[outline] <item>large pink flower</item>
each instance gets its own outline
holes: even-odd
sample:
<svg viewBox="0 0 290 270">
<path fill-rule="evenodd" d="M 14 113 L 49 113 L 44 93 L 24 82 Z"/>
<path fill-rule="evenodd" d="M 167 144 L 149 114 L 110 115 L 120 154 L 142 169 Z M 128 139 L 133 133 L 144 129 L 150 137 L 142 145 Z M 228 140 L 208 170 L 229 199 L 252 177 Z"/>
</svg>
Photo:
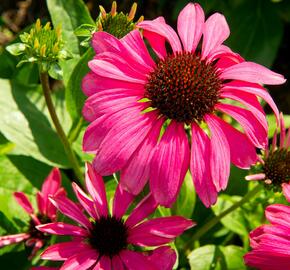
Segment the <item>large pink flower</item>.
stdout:
<svg viewBox="0 0 290 270">
<path fill-rule="evenodd" d="M 54 168 L 43 183 L 41 191 L 38 192 L 36 197 L 37 201 L 38 211 L 36 212 L 33 207 L 26 195 L 22 192 L 15 192 L 14 196 L 19 205 L 28 213 L 31 218 L 28 230 L 27 232 L 13 235 L 3 236 L 0 237 L 0 247 L 20 242 L 25 241 L 26 246 L 33 248 L 30 258 L 31 259 L 36 253 L 44 244 L 47 237 L 36 229 L 36 225 L 44 224 L 49 222 L 56 221 L 56 208 L 49 200 L 48 196 L 58 196 L 62 197 L 66 194 L 63 188 L 61 188 L 61 177 L 59 169 Z"/>
<path fill-rule="evenodd" d="M 286 131 L 285 124 L 283 115 L 281 112 L 280 117 L 280 129 L 279 144 L 277 143 L 278 135 L 277 137 L 278 130 L 275 131 L 273 138 L 272 145 L 268 145 L 263 153 L 262 157 L 259 158 L 259 162 L 261 165 L 256 167 L 260 167 L 260 172 L 258 173 L 246 176 L 246 180 L 254 180 L 263 181 L 267 188 L 271 188 L 275 191 L 279 191 L 282 189 L 283 193 L 288 201 L 290 202 L 290 126 Z"/>
<path fill-rule="evenodd" d="M 143 221 L 148 215 L 152 214 L 158 205 L 151 194 L 147 195 L 134 209 L 128 217 L 124 220 L 124 216 L 128 208 L 134 199 L 134 195 L 124 190 L 118 185 L 113 201 L 112 214 L 108 212 L 108 205 L 104 183 L 101 176 L 96 173 L 90 164 L 87 164 L 86 178 L 85 180 L 87 189 L 91 197 L 87 196 L 76 184 L 73 184 L 73 188 L 78 199 L 81 205 L 86 211 L 89 216 L 85 215 L 78 205 L 67 198 L 53 198 L 52 201 L 60 212 L 77 222 L 80 226 L 59 222 L 52 223 L 38 226 L 37 228 L 44 233 L 60 235 L 68 235 L 73 237 L 73 241 L 59 243 L 49 247 L 41 256 L 44 259 L 56 261 L 65 261 L 60 270 L 76 269 L 81 270 L 92 269 L 97 270 L 101 269 L 106 270 L 116 269 L 120 270 L 151 269 L 165 269 L 169 270 L 173 267 L 176 257 L 175 252 L 168 247 L 161 247 L 153 251 L 152 255 L 130 250 L 129 246 L 133 245 L 141 247 L 157 247 L 171 242 L 185 230 L 192 227 L 194 225 L 192 221 L 179 216 L 164 217 L 151 219 Z"/>
<path fill-rule="evenodd" d="M 205 21 L 203 9 L 197 4 L 189 3 L 178 15 L 178 34 L 160 17 L 152 21 L 144 21 L 138 24 L 155 54 L 156 62 L 149 54 L 139 31 L 135 30 L 120 40 L 105 32 L 94 33 L 92 44 L 97 54 L 89 64 L 91 71 L 83 80 L 83 91 L 88 96 L 83 111 L 84 118 L 91 122 L 85 133 L 83 144 L 84 151 L 96 154 L 93 165 L 100 174 L 108 175 L 121 170 L 121 184 L 133 194 L 138 194 L 149 178 L 151 191 L 160 204 L 169 207 L 175 200 L 188 169 L 190 168 L 196 191 L 205 205 L 209 206 L 216 202 L 217 192 L 226 188 L 230 171 L 230 162 L 241 168 L 248 168 L 257 161 L 255 147 L 264 148 L 267 143 L 267 123 L 264 112 L 257 98 L 260 97 L 268 102 L 278 118 L 278 110 L 271 97 L 261 84 L 282 84 L 286 80 L 281 76 L 260 65 L 246 61 L 222 44 L 231 33 L 223 15 L 215 13 Z M 225 113 L 240 124 L 243 132 L 234 128 L 220 117 Z M 171 51 L 166 50 L 166 41 L 170 45 Z"/>
<path fill-rule="evenodd" d="M 244 256 L 245 262 L 248 265 L 259 269 L 266 270 L 275 270 L 279 269 L 283 270 L 290 269 L 290 249 L 289 251 L 290 243 L 290 207 L 285 205 L 276 204 L 267 207 L 265 212 L 268 220 L 270 221 L 271 225 L 263 225 L 259 227 L 250 233 L 251 247 L 254 249 L 248 253 Z"/>
</svg>

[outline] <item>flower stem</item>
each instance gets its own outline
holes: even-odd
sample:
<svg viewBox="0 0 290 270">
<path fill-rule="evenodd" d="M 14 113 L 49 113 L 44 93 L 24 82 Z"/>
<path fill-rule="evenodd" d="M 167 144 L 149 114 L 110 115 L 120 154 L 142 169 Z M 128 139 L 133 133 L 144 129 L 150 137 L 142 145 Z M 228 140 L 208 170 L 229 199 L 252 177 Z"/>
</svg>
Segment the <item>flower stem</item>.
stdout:
<svg viewBox="0 0 290 270">
<path fill-rule="evenodd" d="M 47 72 L 44 72 L 40 71 L 40 79 L 45 99 L 51 118 L 53 122 L 58 135 L 64 147 L 66 154 L 74 172 L 76 177 L 81 181 L 83 179 L 83 175 L 80 169 L 78 161 L 65 133 L 61 125 L 55 110 L 51 97 L 50 92 L 51 92 L 49 84 L 49 78 Z M 73 180 L 79 184 L 81 183 L 75 179 Z"/>
<path fill-rule="evenodd" d="M 218 223 L 219 223 L 221 219 L 247 202 L 253 197 L 262 189 L 262 185 L 257 185 L 251 190 L 240 200 L 224 211 L 210 220 L 205 224 L 198 230 L 193 235 L 185 244 L 185 250 L 190 249 L 193 245 L 195 241 L 199 239 L 213 227 Z"/>
</svg>

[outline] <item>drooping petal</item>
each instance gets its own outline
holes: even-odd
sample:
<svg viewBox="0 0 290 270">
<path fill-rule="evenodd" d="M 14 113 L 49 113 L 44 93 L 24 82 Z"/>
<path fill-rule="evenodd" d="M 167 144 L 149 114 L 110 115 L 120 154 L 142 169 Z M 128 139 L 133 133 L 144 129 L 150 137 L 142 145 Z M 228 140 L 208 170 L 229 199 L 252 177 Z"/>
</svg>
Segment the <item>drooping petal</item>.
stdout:
<svg viewBox="0 0 290 270">
<path fill-rule="evenodd" d="M 245 133 L 250 140 L 256 147 L 264 149 L 266 146 L 268 141 L 267 134 L 267 126 L 265 127 L 261 125 L 263 124 L 256 119 L 250 111 L 228 104 L 221 104 L 221 103 L 216 105 L 216 109 L 217 109 L 229 115 L 239 122 L 243 129 L 244 129 Z"/>
<path fill-rule="evenodd" d="M 30 236 L 30 234 L 26 233 L 21 233 L 19 234 L 3 236 L 0 236 L 0 247 L 1 247 L 12 244 L 21 242 L 29 238 Z"/>
<path fill-rule="evenodd" d="M 47 213 L 46 212 L 45 202 L 43 194 L 39 191 L 38 191 L 36 195 L 37 204 L 39 212 L 43 214 Z"/>
<path fill-rule="evenodd" d="M 194 226 L 194 224 L 191 220 L 178 216 L 172 216 L 170 217 L 164 217 L 152 219 L 144 222 L 138 225 L 131 229 L 128 238 L 128 242 L 135 245 L 144 246 L 157 246 L 169 243 L 176 237 L 183 233 L 186 230 Z"/>
<path fill-rule="evenodd" d="M 244 178 L 248 181 L 251 181 L 256 180 L 254 181 L 259 180 L 264 180 L 266 176 L 264 173 L 258 173 L 260 174 L 248 175 Z"/>
<path fill-rule="evenodd" d="M 285 205 L 279 204 L 275 204 L 268 206 L 265 211 L 266 218 L 270 221 L 271 224 L 276 225 L 281 225 L 290 228 L 290 207 Z"/>
<path fill-rule="evenodd" d="M 182 124 L 172 121 L 167 128 L 155 150 L 151 163 L 150 180 L 150 187 L 153 194 L 158 203 L 166 207 L 170 207 L 175 200 L 177 196 L 189 166 L 189 149 L 188 140 Z"/>
<path fill-rule="evenodd" d="M 69 217 L 86 228 L 89 229 L 91 228 L 91 224 L 88 219 L 83 213 L 80 209 L 76 204 L 66 197 L 62 196 L 64 197 L 56 197 L 50 198 L 51 202 L 56 206 L 61 213 Z"/>
<path fill-rule="evenodd" d="M 190 168 L 194 185 L 197 193 L 199 197 L 207 208 L 212 205 L 216 202 L 217 196 L 217 192 L 212 180 L 210 168 L 210 140 L 206 133 L 197 125 L 193 123 L 191 126 L 192 134 L 191 158 L 190 163 Z"/>
<path fill-rule="evenodd" d="M 92 270 L 111 270 L 112 268 L 111 264 L 111 260 L 110 258 L 106 256 L 102 256 L 99 261 L 96 265 Z"/>
<path fill-rule="evenodd" d="M 154 212 L 158 205 L 152 194 L 148 194 L 134 209 L 129 216 L 125 223 L 127 227 L 132 227 L 139 223 L 141 221 Z"/>
<path fill-rule="evenodd" d="M 150 44 L 150 45 L 158 57 L 158 58 L 163 59 L 165 58 L 167 54 L 165 44 L 166 38 L 156 33 L 149 31 L 143 30 L 143 36 L 147 39 Z"/>
<path fill-rule="evenodd" d="M 68 259 L 76 254 L 85 250 L 90 250 L 89 246 L 81 242 L 77 241 L 72 241 L 70 242 L 66 242 L 55 244 L 51 246 L 50 246 L 41 254 L 41 258 L 45 260 L 60 261 L 64 261 Z"/>
<path fill-rule="evenodd" d="M 161 246 L 163 247 L 156 248 L 148 258 L 150 262 L 151 262 L 158 268 L 156 269 L 168 270 L 172 270 L 177 258 L 176 253 L 174 250 L 167 246 Z"/>
<path fill-rule="evenodd" d="M 81 270 L 85 270 L 90 269 L 91 266 L 97 262 L 99 256 L 96 251 L 91 249 L 92 250 L 87 250 L 83 252 L 81 252 L 71 257 L 67 260 L 65 262 L 60 269 L 61 270 L 77 270 L 75 269 Z"/>
<path fill-rule="evenodd" d="M 40 239 L 36 240 L 31 252 L 28 258 L 30 260 L 34 259 L 32 258 L 35 257 L 38 251 L 42 248 L 44 244 L 44 240 L 38 240 Z"/>
<path fill-rule="evenodd" d="M 148 260 L 147 256 L 143 255 L 142 253 L 129 250 L 123 250 L 120 254 L 120 256 L 124 264 L 128 270 L 137 270 L 135 269 L 142 270 L 149 270 L 147 269 L 154 270 L 159 270 Z"/>
<path fill-rule="evenodd" d="M 102 177 L 96 172 L 90 163 L 86 163 L 86 169 L 85 180 L 86 186 L 89 193 L 91 195 L 96 206 L 96 210 L 98 211 L 99 216 L 107 216 L 108 214 L 108 206 L 105 187 Z"/>
<path fill-rule="evenodd" d="M 36 226 L 37 229 L 42 232 L 50 234 L 63 235 L 68 235 L 73 236 L 84 237 L 88 236 L 88 231 L 87 231 L 80 227 L 74 225 L 68 224 L 61 222 L 55 222 L 53 223 L 49 223 Z"/>
<path fill-rule="evenodd" d="M 118 270 L 122 270 L 126 269 L 124 267 L 124 265 L 120 257 L 118 256 L 114 256 L 112 259 L 112 266 L 113 270 L 117 269 Z"/>
<path fill-rule="evenodd" d="M 18 203 L 29 215 L 34 213 L 34 211 L 33 207 L 30 202 L 26 195 L 22 192 L 14 192 L 14 197 Z"/>
<path fill-rule="evenodd" d="M 282 186 L 283 193 L 288 202 L 290 202 L 290 184 L 288 183 L 283 183 Z"/>
<path fill-rule="evenodd" d="M 139 194 L 144 187 L 146 183 L 149 178 L 150 170 L 150 165 L 151 161 L 160 133 L 162 125 L 164 121 L 161 117 L 160 119 L 157 119 L 155 124 L 152 128 L 143 142 L 138 148 L 124 167 L 121 172 L 120 182 L 127 190 L 136 195 Z"/>
<path fill-rule="evenodd" d="M 217 191 L 219 191 L 226 188 L 230 172 L 230 147 L 223 130 L 216 116 L 212 115 L 206 115 L 205 120 L 210 130 L 211 134 L 210 162 L 211 174 L 213 180 Z"/>
<path fill-rule="evenodd" d="M 95 219 L 98 219 L 98 214 L 96 211 L 94 203 L 84 192 L 76 183 L 73 183 L 72 186 L 78 200 L 82 206 L 91 217 Z"/>
<path fill-rule="evenodd" d="M 226 69 L 220 74 L 220 78 L 227 80 L 227 79 L 232 80 L 238 80 L 260 84 L 277 85 L 285 83 L 286 80 L 283 75 L 274 72 L 265 67 L 255 63 L 251 62 L 243 62 L 236 65 L 231 66 Z"/>
<path fill-rule="evenodd" d="M 256 149 L 246 136 L 242 133 L 234 128 L 230 125 L 224 121 L 216 117 L 216 121 L 218 121 L 220 126 L 221 127 L 228 142 L 230 149 L 230 154 L 231 162 L 236 166 L 243 169 L 248 169 L 258 161 L 258 157 L 256 153 Z"/>
<path fill-rule="evenodd" d="M 163 19 L 158 18 L 156 19 L 151 21 L 147 20 L 141 21 L 143 22 L 138 23 L 138 27 L 139 27 L 147 31 L 149 31 L 157 34 L 163 37 L 168 41 L 172 48 L 173 52 L 181 52 L 182 50 L 181 44 L 177 34 L 176 33 Z"/>
<path fill-rule="evenodd" d="M 203 59 L 205 58 L 219 48 L 222 43 L 227 39 L 230 33 L 229 27 L 224 16 L 218 13 L 216 13 L 212 15 L 206 20 L 204 27 L 203 38 L 202 48 L 202 52 L 201 54 Z"/>
<path fill-rule="evenodd" d="M 115 216 L 117 218 L 122 218 L 123 216 L 126 212 L 129 206 L 132 202 L 135 197 L 134 195 L 128 192 L 123 188 L 122 189 L 122 185 L 118 184 L 114 197 L 113 204 L 113 216 Z"/>
<path fill-rule="evenodd" d="M 179 14 L 178 19 L 177 25 L 178 33 L 183 45 L 184 50 L 188 52 L 194 52 L 200 40 L 202 33 L 204 25 L 204 19 L 205 21 L 203 9 L 201 8 L 199 4 L 188 3 Z"/>
</svg>

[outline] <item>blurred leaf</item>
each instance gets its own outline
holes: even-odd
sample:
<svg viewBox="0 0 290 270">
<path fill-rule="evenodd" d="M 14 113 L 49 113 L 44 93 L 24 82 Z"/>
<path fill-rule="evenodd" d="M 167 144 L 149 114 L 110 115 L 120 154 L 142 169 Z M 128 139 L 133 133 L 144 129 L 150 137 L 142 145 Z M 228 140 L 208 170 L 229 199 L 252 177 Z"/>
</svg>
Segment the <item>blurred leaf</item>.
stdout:
<svg viewBox="0 0 290 270">
<path fill-rule="evenodd" d="M 12 44 L 7 46 L 6 49 L 8 52 L 15 56 L 17 56 L 23 54 L 26 48 L 26 45 L 22 43 L 14 43 Z"/>
<path fill-rule="evenodd" d="M 276 118 L 275 118 L 274 114 L 269 114 L 271 115 L 267 115 L 267 119 L 269 126 L 269 130 L 268 134 L 269 138 L 272 138 L 274 134 L 274 133 L 277 128 Z M 290 115 L 284 115 L 285 126 L 286 128 L 290 127 Z"/>
<path fill-rule="evenodd" d="M 88 65 L 88 61 L 92 59 L 94 55 L 94 51 L 90 48 L 86 52 L 81 58 L 78 62 L 76 66 L 74 68 L 68 81 L 68 83 L 66 89 L 66 99 L 67 109 L 71 115 L 72 119 L 77 119 L 82 116 L 81 112 L 84 104 L 85 98 L 86 98 L 82 91 L 81 87 L 81 83 L 83 78 L 89 71 Z"/>
<path fill-rule="evenodd" d="M 92 154 L 85 153 L 82 149 L 82 145 L 83 137 L 85 130 L 84 128 L 79 135 L 77 139 L 73 144 L 73 148 L 76 152 L 83 162 L 92 162 L 94 155 Z"/>
<path fill-rule="evenodd" d="M 222 219 L 221 218 L 221 222 L 225 227 L 241 236 L 246 236 L 248 235 L 248 231 L 246 225 L 246 221 L 242 213 L 242 211 L 240 208 L 230 213 Z M 212 208 L 216 216 L 230 207 L 236 202 L 240 200 L 242 198 L 238 196 L 231 196 L 223 194 L 221 194 L 218 198 L 217 202 Z"/>
<path fill-rule="evenodd" d="M 245 256 L 245 252 L 241 247 L 237 246 L 232 245 L 224 247 L 221 246 L 220 248 L 224 254 L 224 257 L 226 262 L 227 270 L 240 270 L 247 269 L 247 268 L 244 263 L 243 258 L 244 254 Z"/>
<path fill-rule="evenodd" d="M 172 208 L 172 215 L 178 215 L 183 216 L 189 218 L 191 218 L 195 206 L 196 196 L 191 175 L 189 171 L 188 171 L 185 177 L 185 179 L 182 186 L 177 199 Z"/>
<path fill-rule="evenodd" d="M 282 22 L 278 16 L 276 9 L 276 5 L 268 1 L 259 0 L 255 1 L 249 0 L 245 0 L 242 4 L 231 10 L 227 17 L 231 30 L 231 34 L 227 42 L 231 49 L 237 52 L 247 60 L 257 62 L 267 66 L 271 66 L 276 56 L 283 34 L 283 27 Z"/>
<path fill-rule="evenodd" d="M 47 118 L 27 97 L 29 91 L 35 91 L 35 87 L 27 87 L 14 82 L 10 84 L 8 80 L 0 80 L 2 95 L 0 102 L 0 117 L 1 131 L 7 139 L 16 145 L 13 153 L 21 154 L 34 157 L 34 158 L 51 165 L 55 165 L 63 167 L 68 167 L 68 161 L 61 143 L 55 131 L 51 127 Z"/>
</svg>

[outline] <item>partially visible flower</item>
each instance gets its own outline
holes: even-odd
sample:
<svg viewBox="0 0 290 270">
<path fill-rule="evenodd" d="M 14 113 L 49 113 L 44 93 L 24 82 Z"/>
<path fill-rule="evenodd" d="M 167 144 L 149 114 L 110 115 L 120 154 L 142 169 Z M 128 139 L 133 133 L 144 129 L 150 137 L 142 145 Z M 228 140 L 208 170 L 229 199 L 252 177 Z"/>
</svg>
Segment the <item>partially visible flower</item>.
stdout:
<svg viewBox="0 0 290 270">
<path fill-rule="evenodd" d="M 157 247 L 168 243 L 172 241 L 186 230 L 194 225 L 192 221 L 179 216 L 164 217 L 151 219 L 144 221 L 143 220 L 154 212 L 157 206 L 156 202 L 151 194 L 147 195 L 132 211 L 130 215 L 125 220 L 124 215 L 134 199 L 133 195 L 127 192 L 119 185 L 118 186 L 114 196 L 112 213 L 110 214 L 108 210 L 108 204 L 106 196 L 105 186 L 101 176 L 96 173 L 89 163 L 87 165 L 85 183 L 91 198 L 74 183 L 73 188 L 80 203 L 89 216 L 85 215 L 79 207 L 73 202 L 67 198 L 61 198 L 53 197 L 51 200 L 60 212 L 77 222 L 80 226 L 59 222 L 55 222 L 48 224 L 36 226 L 43 233 L 59 235 L 68 235 L 74 238 L 69 242 L 64 242 L 53 245 L 47 248 L 40 257 L 43 259 L 58 261 L 65 261 L 61 269 L 101 269 L 105 270 L 116 269 L 120 270 L 125 269 L 133 270 L 138 269 L 142 270 L 155 269 L 171 269 L 175 261 L 175 254 L 170 248 L 164 247 L 153 251 L 151 255 L 145 251 L 145 253 L 132 250 L 133 246 L 146 247 Z"/>
<path fill-rule="evenodd" d="M 267 207 L 265 213 L 270 225 L 263 225 L 254 230 L 250 234 L 250 243 L 253 250 L 248 253 L 244 256 L 245 263 L 250 266 L 263 270 L 275 270 L 279 269 L 283 270 L 290 269 L 290 249 L 289 251 L 290 243 L 290 207 L 285 205 L 278 204 L 274 204 Z"/>
<path fill-rule="evenodd" d="M 117 5 L 116 1 L 113 1 L 110 13 L 107 13 L 103 6 L 99 5 L 100 13 L 96 21 L 96 25 L 83 24 L 74 31 L 77 36 L 82 36 L 87 38 L 83 41 L 81 43 L 82 46 L 89 46 L 89 42 L 93 34 L 98 31 L 104 31 L 120 39 L 133 30 L 136 29 L 136 24 L 140 22 L 144 19 L 142 15 L 137 22 L 133 21 L 136 13 L 137 7 L 137 3 L 133 3 L 133 4 L 129 13 L 125 14 L 122 12 L 117 12 Z"/>
<path fill-rule="evenodd" d="M 22 192 L 15 192 L 14 196 L 19 205 L 28 213 L 31 219 L 29 225 L 29 227 L 27 231 L 23 233 L 13 235 L 3 236 L 0 237 L 0 247 L 16 243 L 25 241 L 25 245 L 33 248 L 29 259 L 35 256 L 36 252 L 44 245 L 47 239 L 47 236 L 36 229 L 36 225 L 45 224 L 56 220 L 56 208 L 49 200 L 49 196 L 58 196 L 62 197 L 66 194 L 63 188 L 61 188 L 61 177 L 59 169 L 54 168 L 45 180 L 42 186 L 42 190 L 37 193 L 36 197 L 38 210 L 36 212 L 27 196 Z"/>
<path fill-rule="evenodd" d="M 258 173 L 246 176 L 246 180 L 256 180 L 263 181 L 266 187 L 275 191 L 279 191 L 283 190 L 283 193 L 290 202 L 290 128 L 288 128 L 288 133 L 285 127 L 284 119 L 282 113 L 280 115 L 280 138 L 278 143 L 277 140 L 277 136 L 278 130 L 275 131 L 272 143 L 272 145 L 268 145 L 268 147 L 262 152 L 262 156 L 260 157 L 260 161 L 255 167 L 255 169 Z"/>
<path fill-rule="evenodd" d="M 223 15 L 215 13 L 206 20 L 201 5 L 190 3 L 179 13 L 177 25 L 178 34 L 160 17 L 152 21 L 143 21 L 138 24 L 156 56 L 156 62 L 150 55 L 139 31 L 133 30 L 120 40 L 105 32 L 96 32 L 91 43 L 98 55 L 88 64 L 91 70 L 83 80 L 82 86 L 84 93 L 88 96 L 83 109 L 84 118 L 91 123 L 84 134 L 83 147 L 84 151 L 95 154 L 93 165 L 101 175 L 109 175 L 120 170 L 122 186 L 134 194 L 138 194 L 149 180 L 150 189 L 156 200 L 163 206 L 170 207 L 176 199 L 187 171 L 190 168 L 196 191 L 203 203 L 208 207 L 216 202 L 218 192 L 226 188 L 229 177 L 231 163 L 240 168 L 247 169 L 257 161 L 256 147 L 264 149 L 267 143 L 268 124 L 262 107 L 257 97 L 260 97 L 270 104 L 278 118 L 279 112 L 269 93 L 260 85 L 265 84 L 281 84 L 285 82 L 284 77 L 258 64 L 246 61 L 223 44 L 230 34 L 228 25 Z M 223 120 L 224 113 L 241 125 L 242 132 Z"/>
</svg>

